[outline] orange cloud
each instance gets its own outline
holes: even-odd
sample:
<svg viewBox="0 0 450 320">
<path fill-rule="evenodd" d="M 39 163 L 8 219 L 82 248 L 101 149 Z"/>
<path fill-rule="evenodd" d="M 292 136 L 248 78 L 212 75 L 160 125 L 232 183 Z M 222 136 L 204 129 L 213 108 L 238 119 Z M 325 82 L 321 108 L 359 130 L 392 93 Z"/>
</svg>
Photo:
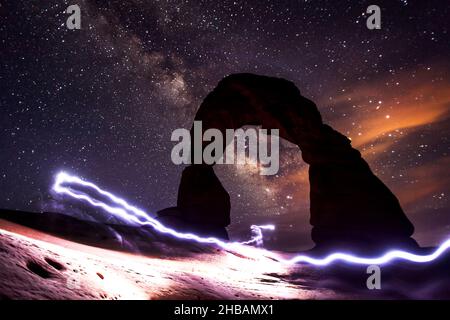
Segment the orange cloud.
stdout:
<svg viewBox="0 0 450 320">
<path fill-rule="evenodd" d="M 374 84 L 357 87 L 348 93 L 340 95 L 332 100 L 337 111 L 341 108 L 347 110 L 347 116 L 336 120 L 331 124 L 342 132 L 347 134 L 352 140 L 352 145 L 357 148 L 371 144 L 375 144 L 380 139 L 389 139 L 389 133 L 393 133 L 398 137 L 410 133 L 415 129 L 425 125 L 441 121 L 447 118 L 450 112 L 450 82 L 427 74 L 416 75 L 413 79 L 407 72 L 398 76 L 393 84 L 388 80 L 381 80 Z"/>
<path fill-rule="evenodd" d="M 410 183 L 402 183 L 401 185 L 395 186 L 393 188 L 401 203 L 406 208 L 411 208 L 415 206 L 420 202 L 426 200 L 431 200 L 432 195 L 438 195 L 442 193 L 446 193 L 450 186 L 450 175 L 448 169 L 450 166 L 450 157 L 445 157 L 434 162 L 419 167 L 415 167 L 407 170 L 405 176 L 407 176 Z"/>
</svg>

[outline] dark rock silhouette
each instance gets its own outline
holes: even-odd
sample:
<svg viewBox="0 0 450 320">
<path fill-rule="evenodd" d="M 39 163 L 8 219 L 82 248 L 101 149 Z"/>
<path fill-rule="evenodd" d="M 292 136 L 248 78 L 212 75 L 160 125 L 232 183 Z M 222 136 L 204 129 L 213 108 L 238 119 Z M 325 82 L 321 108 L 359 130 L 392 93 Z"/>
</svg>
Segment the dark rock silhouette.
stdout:
<svg viewBox="0 0 450 320">
<path fill-rule="evenodd" d="M 158 212 L 158 219 L 163 223 L 176 229 L 195 232 L 201 235 L 210 236 L 215 236 L 224 239 L 229 239 L 225 227 L 230 224 L 230 200 L 229 195 L 220 182 L 211 166 L 203 165 L 195 165 L 188 167 L 183 171 L 178 193 L 177 207 L 168 208 Z"/>
<path fill-rule="evenodd" d="M 284 79 L 248 74 L 235 74 L 224 78 L 212 92 L 206 97 L 195 116 L 195 120 L 202 121 L 203 131 L 212 128 L 220 129 L 225 135 L 225 129 L 236 129 L 246 125 L 259 125 L 267 129 L 278 129 L 281 137 L 299 146 L 304 161 L 309 164 L 310 202 L 312 237 L 318 248 L 343 247 L 361 248 L 370 251 L 392 247 L 414 247 L 418 245 L 410 237 L 415 229 L 404 213 L 396 197 L 372 172 L 357 150 L 352 147 L 349 139 L 322 122 L 321 116 L 315 104 L 302 96 L 294 84 Z M 206 230 L 210 227 L 211 235 L 224 235 L 225 228 L 230 222 L 230 205 L 229 196 L 214 173 L 213 168 L 207 165 L 192 165 L 184 169 L 179 189 L 177 208 L 170 208 L 175 221 L 196 225 L 199 229 Z M 166 209 L 159 213 L 160 219 L 172 220 Z"/>
</svg>

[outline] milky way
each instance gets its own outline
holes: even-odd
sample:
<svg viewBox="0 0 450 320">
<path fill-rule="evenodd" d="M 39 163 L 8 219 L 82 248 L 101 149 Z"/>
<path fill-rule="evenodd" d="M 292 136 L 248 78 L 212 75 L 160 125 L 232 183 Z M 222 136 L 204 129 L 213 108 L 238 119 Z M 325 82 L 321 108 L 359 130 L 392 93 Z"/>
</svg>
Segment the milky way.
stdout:
<svg viewBox="0 0 450 320">
<path fill-rule="evenodd" d="M 416 226 L 416 238 L 423 244 L 433 244 L 450 234 L 449 120 L 450 100 L 448 8 L 443 1 L 377 1 L 382 10 L 382 30 L 367 30 L 365 10 L 373 1 L 102 1 L 83 0 L 71 1 L 20 2 L 9 0 L 0 5 L 1 26 L 0 79 L 0 207 L 35 211 L 62 209 L 48 191 L 55 173 L 63 170 L 98 181 L 109 190 L 125 195 L 141 207 L 153 212 L 175 204 L 179 180 L 182 167 L 172 164 L 170 134 L 175 128 L 190 127 L 196 110 L 204 97 L 224 75 L 237 72 L 250 72 L 282 77 L 293 81 L 304 95 L 316 102 L 326 122 L 351 138 L 354 146 L 360 150 L 375 172 L 398 196 L 406 212 Z M 275 247 L 300 247 L 309 245 L 308 181 L 307 168 L 295 146 L 283 142 L 280 175 L 262 178 L 252 166 L 221 166 L 215 170 L 232 197 L 232 236 L 246 239 L 249 225 L 271 223 L 278 225 L 272 241 Z M 67 5 L 75 3 L 81 7 L 82 30 L 68 30 L 65 25 Z M 62 210 L 76 210 L 73 206 Z"/>
</svg>

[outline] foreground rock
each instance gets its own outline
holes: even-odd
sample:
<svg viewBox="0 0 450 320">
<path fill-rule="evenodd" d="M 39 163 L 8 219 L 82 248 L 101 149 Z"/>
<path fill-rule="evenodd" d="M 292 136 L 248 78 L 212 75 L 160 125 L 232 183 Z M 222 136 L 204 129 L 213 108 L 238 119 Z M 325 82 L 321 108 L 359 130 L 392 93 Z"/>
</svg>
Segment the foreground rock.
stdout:
<svg viewBox="0 0 450 320">
<path fill-rule="evenodd" d="M 263 257 L 259 261 L 229 252 L 218 250 L 213 254 L 198 253 L 195 257 L 163 258 L 156 256 L 145 256 L 114 251 L 83 245 L 52 236 L 0 220 L 0 299 L 194 299 L 310 299 L 340 297 L 333 290 L 319 289 L 312 291 L 301 285 L 291 285 L 273 274 L 284 274 L 284 268 L 274 261 Z"/>
<path fill-rule="evenodd" d="M 153 252 L 138 254 L 110 250 L 66 240 L 0 219 L 0 299 L 211 299 L 435 299 L 450 299 L 449 255 L 433 264 L 419 264 L 395 262 L 381 268 L 381 290 L 368 290 L 366 284 L 368 276 L 365 267 L 356 267 L 338 263 L 328 267 L 315 267 L 307 265 L 287 266 L 267 257 L 257 249 L 250 248 L 245 254 L 218 249 L 204 248 L 176 257 L 175 252 L 179 252 L 179 246 L 166 246 L 165 254 Z M 91 243 L 97 238 L 92 236 Z"/>
</svg>

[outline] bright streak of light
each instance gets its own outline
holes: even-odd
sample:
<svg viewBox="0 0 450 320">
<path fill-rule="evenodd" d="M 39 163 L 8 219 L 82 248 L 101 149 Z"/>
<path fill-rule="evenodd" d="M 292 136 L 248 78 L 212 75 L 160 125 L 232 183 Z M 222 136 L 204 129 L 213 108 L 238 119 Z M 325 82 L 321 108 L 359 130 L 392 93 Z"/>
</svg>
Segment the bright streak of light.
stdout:
<svg viewBox="0 0 450 320">
<path fill-rule="evenodd" d="M 218 245 L 223 248 L 230 249 L 242 244 L 261 243 L 262 239 L 262 229 L 274 230 L 274 225 L 265 225 L 261 226 L 253 225 L 250 227 L 256 236 L 249 240 L 243 243 L 237 242 L 225 242 L 213 237 L 203 237 L 190 233 L 182 233 L 167 227 L 162 224 L 157 220 L 153 218 L 143 211 L 129 204 L 124 200 L 108 192 L 103 190 L 94 184 L 83 180 L 75 176 L 71 176 L 64 172 L 60 172 L 56 177 L 53 187 L 53 191 L 60 194 L 65 194 L 73 198 L 84 201 L 95 207 L 98 207 L 112 214 L 123 221 L 136 225 L 150 226 L 161 233 L 168 234 L 180 239 L 191 240 L 201 243 Z M 113 207 L 103 202 L 97 200 L 84 193 L 75 191 L 68 187 L 62 186 L 65 184 L 78 185 L 95 190 L 96 192 L 109 199 L 120 207 Z"/>
<path fill-rule="evenodd" d="M 100 188 L 92 183 L 68 174 L 64 172 L 60 172 L 56 177 L 52 190 L 59 194 L 65 194 L 75 199 L 84 201 L 95 207 L 100 208 L 112 214 L 123 221 L 136 225 L 150 226 L 160 233 L 167 234 L 179 239 L 185 240 L 189 240 L 205 244 L 214 244 L 228 250 L 233 250 L 244 253 L 249 251 L 246 245 L 253 244 L 261 247 L 263 238 L 262 230 L 274 230 L 276 226 L 270 225 L 262 225 L 264 226 L 251 225 L 253 236 L 250 240 L 243 242 L 226 242 L 213 237 L 202 237 L 192 233 L 183 233 L 167 227 L 141 210 L 129 204 L 124 200 Z M 305 255 L 298 255 L 289 259 L 285 259 L 273 252 L 261 249 L 258 253 L 261 255 L 269 256 L 283 263 L 288 264 L 305 263 L 320 266 L 326 266 L 338 261 L 359 265 L 382 265 L 397 259 L 418 263 L 426 263 L 438 259 L 450 246 L 450 238 L 439 246 L 433 253 L 426 255 L 421 255 L 399 250 L 392 250 L 379 257 L 372 258 L 362 257 L 346 253 L 338 252 L 333 253 L 323 258 L 316 258 Z M 91 189 L 108 199 L 117 206 L 112 206 L 91 197 L 85 193 L 72 190 L 74 189 L 63 185 L 77 185 Z"/>
<path fill-rule="evenodd" d="M 305 255 L 298 255 L 286 261 L 289 263 L 298 263 L 303 262 L 320 266 L 325 266 L 337 261 L 342 261 L 362 265 L 382 265 L 397 259 L 418 263 L 426 263 L 438 259 L 450 246 L 450 238 L 444 242 L 432 253 L 428 255 L 419 255 L 404 251 L 398 250 L 392 250 L 379 257 L 373 258 L 366 258 L 344 253 L 337 252 L 320 259 L 313 258 Z"/>
</svg>

